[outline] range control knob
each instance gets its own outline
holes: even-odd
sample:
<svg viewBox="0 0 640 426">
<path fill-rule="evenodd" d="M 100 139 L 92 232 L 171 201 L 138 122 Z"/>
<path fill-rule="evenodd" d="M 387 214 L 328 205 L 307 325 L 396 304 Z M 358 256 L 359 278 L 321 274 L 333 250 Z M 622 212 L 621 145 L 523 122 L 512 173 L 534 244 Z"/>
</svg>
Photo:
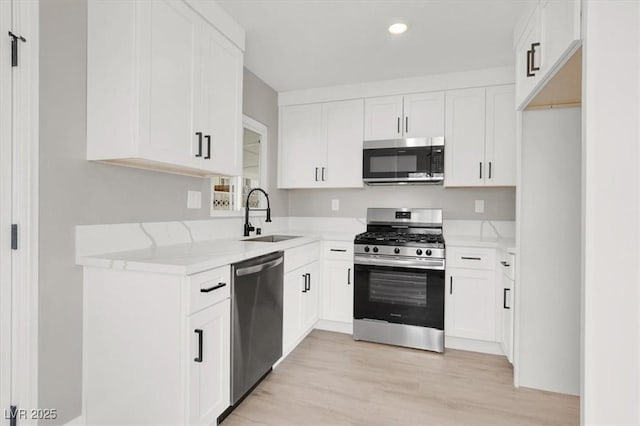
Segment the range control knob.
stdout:
<svg viewBox="0 0 640 426">
<path fill-rule="evenodd" d="M 416 252 L 417 255 L 422 255 L 422 253 L 423 253 L 421 249 L 417 249 Z"/>
<path fill-rule="evenodd" d="M 378 253 L 379 250 L 378 247 L 374 247 L 373 250 L 374 253 Z"/>
<path fill-rule="evenodd" d="M 431 256 L 432 255 L 432 251 L 429 249 L 427 249 L 425 253 L 427 256 Z"/>
<path fill-rule="evenodd" d="M 394 251 L 395 254 L 399 254 L 400 253 L 400 249 L 399 248 L 395 248 Z"/>
<path fill-rule="evenodd" d="M 364 249 L 365 252 L 369 252 L 370 250 L 369 246 L 365 246 Z"/>
</svg>

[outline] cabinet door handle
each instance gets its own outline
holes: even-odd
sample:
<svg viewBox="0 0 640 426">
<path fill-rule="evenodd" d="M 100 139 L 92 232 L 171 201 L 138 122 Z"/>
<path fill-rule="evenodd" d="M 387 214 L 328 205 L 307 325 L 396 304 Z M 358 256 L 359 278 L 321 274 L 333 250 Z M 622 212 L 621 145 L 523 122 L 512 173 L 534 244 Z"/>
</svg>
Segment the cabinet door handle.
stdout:
<svg viewBox="0 0 640 426">
<path fill-rule="evenodd" d="M 305 293 L 308 291 L 307 288 L 307 274 L 302 274 L 302 276 L 304 280 L 304 286 L 302 292 Z"/>
<path fill-rule="evenodd" d="M 321 181 L 325 182 L 325 167 L 322 167 L 321 170 Z"/>
<path fill-rule="evenodd" d="M 397 119 L 397 133 L 399 134 L 401 133 L 400 126 L 400 122 L 401 118 L 399 116 Z"/>
<path fill-rule="evenodd" d="M 408 117 L 409 116 L 405 117 L 405 133 L 408 133 L 409 129 L 408 131 Z"/>
<path fill-rule="evenodd" d="M 527 64 L 526 77 L 533 77 L 536 75 L 531 71 L 532 61 L 533 52 L 530 50 L 529 50 L 527 52 Z"/>
<path fill-rule="evenodd" d="M 350 285 L 351 283 L 351 268 L 349 268 L 348 271 L 348 277 L 347 284 Z"/>
<path fill-rule="evenodd" d="M 461 256 L 461 259 L 464 260 L 471 260 L 480 261 L 483 259 L 479 257 L 469 257 Z"/>
<path fill-rule="evenodd" d="M 207 140 L 207 156 L 204 157 L 204 159 L 210 159 L 211 157 L 211 136 L 209 135 L 205 135 L 205 139 Z"/>
<path fill-rule="evenodd" d="M 196 132 L 196 136 L 198 136 L 198 153 L 194 156 L 197 157 L 202 157 L 202 139 L 203 135 L 202 132 Z"/>
<path fill-rule="evenodd" d="M 311 291 L 311 275 L 312 274 L 308 273 L 304 275 L 308 276 L 307 277 L 307 291 Z"/>
<path fill-rule="evenodd" d="M 504 288 L 503 291 L 503 308 L 506 309 L 510 309 L 510 306 L 507 306 L 507 292 L 511 290 L 507 288 Z"/>
<path fill-rule="evenodd" d="M 488 163 L 489 167 L 488 174 L 488 178 L 491 179 L 492 177 L 492 162 L 490 162 Z"/>
<path fill-rule="evenodd" d="M 451 276 L 450 279 L 450 295 L 452 295 L 453 280 L 453 276 Z"/>
<path fill-rule="evenodd" d="M 218 284 L 206 289 L 201 289 L 200 292 L 203 293 L 208 293 L 210 292 L 226 286 L 228 284 L 224 283 L 218 283 Z"/>
<path fill-rule="evenodd" d="M 198 356 L 194 358 L 195 363 L 196 362 L 201 363 L 203 362 L 203 330 L 201 329 L 195 329 L 194 331 L 198 336 Z"/>
<path fill-rule="evenodd" d="M 318 172 L 319 168 L 317 166 L 315 169 L 315 181 L 318 182 Z"/>
<path fill-rule="evenodd" d="M 480 162 L 479 165 L 479 179 L 482 179 L 482 162 Z"/>
<path fill-rule="evenodd" d="M 500 262 L 503 266 L 508 267 L 511 265 L 509 263 L 505 261 L 502 261 Z"/>
<path fill-rule="evenodd" d="M 539 66 L 535 67 L 536 47 L 537 47 L 541 46 L 539 42 L 537 43 L 532 43 L 531 46 L 531 71 L 539 71 L 540 67 Z"/>
</svg>

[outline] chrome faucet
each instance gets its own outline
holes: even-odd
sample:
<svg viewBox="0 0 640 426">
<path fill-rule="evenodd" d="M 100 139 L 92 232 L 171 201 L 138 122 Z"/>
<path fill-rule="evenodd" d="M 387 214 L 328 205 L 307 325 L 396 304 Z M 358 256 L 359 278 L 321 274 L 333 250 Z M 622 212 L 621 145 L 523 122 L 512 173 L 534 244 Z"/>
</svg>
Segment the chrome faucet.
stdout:
<svg viewBox="0 0 640 426">
<path fill-rule="evenodd" d="M 266 211 L 266 218 L 265 222 L 271 222 L 271 214 L 269 197 L 267 193 L 263 189 L 259 188 L 254 188 L 249 191 L 246 199 L 244 231 L 244 236 L 249 236 L 251 231 L 254 231 L 255 229 L 249 221 L 249 211 Z M 267 201 L 267 209 L 250 209 L 249 204 L 249 199 L 251 195 L 254 191 L 258 191 L 262 192 L 265 196 Z"/>
</svg>

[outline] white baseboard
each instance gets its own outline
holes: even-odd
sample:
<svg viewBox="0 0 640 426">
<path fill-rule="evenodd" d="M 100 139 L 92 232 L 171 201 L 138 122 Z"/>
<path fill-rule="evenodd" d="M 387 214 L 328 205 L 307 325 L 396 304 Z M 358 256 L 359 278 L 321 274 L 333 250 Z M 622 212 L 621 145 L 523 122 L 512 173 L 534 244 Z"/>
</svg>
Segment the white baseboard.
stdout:
<svg viewBox="0 0 640 426">
<path fill-rule="evenodd" d="M 340 322 L 336 321 L 324 320 L 321 319 L 316 323 L 315 328 L 317 329 L 336 332 L 343 333 L 351 335 L 353 334 L 353 323 Z"/>
<path fill-rule="evenodd" d="M 476 352 L 498 355 L 504 356 L 500 343 L 483 341 L 454 337 L 445 336 L 445 348 L 462 350 Z"/>
<path fill-rule="evenodd" d="M 64 424 L 64 426 L 84 426 L 86 425 L 86 421 L 83 415 L 81 415 L 76 417 Z"/>
</svg>

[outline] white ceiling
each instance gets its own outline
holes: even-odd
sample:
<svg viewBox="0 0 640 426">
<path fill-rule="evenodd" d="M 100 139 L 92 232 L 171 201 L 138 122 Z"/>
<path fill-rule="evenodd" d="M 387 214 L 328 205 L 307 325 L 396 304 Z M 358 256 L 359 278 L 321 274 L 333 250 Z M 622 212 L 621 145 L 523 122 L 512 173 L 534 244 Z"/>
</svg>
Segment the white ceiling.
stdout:
<svg viewBox="0 0 640 426">
<path fill-rule="evenodd" d="M 247 31 L 245 66 L 277 91 L 283 91 L 418 76 L 449 72 L 513 65 L 512 34 L 515 23 L 530 0 L 219 0 L 220 5 Z M 403 35 L 393 36 L 387 32 L 388 25 L 400 19 L 409 25 L 409 30 Z"/>
</svg>

